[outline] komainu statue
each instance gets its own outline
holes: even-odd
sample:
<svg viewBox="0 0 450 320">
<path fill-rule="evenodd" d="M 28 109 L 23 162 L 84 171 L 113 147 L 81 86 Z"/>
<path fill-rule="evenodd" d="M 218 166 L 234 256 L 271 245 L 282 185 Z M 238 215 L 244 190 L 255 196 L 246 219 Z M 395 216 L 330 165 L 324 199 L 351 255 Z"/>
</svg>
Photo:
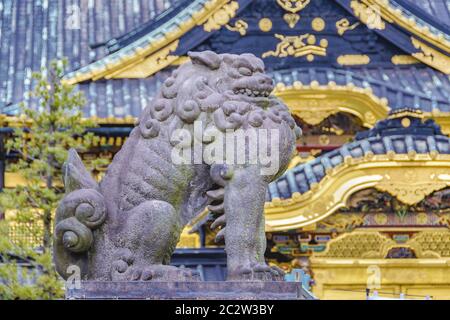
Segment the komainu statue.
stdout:
<svg viewBox="0 0 450 320">
<path fill-rule="evenodd" d="M 283 271 L 265 264 L 264 255 L 266 246 L 264 214 L 265 195 L 268 184 L 284 172 L 295 149 L 295 142 L 301 132 L 285 105 L 271 94 L 273 87 L 272 79 L 264 73 L 264 62 L 250 54 L 234 55 L 205 52 L 189 52 L 190 61 L 181 66 L 164 82 L 159 93 L 143 111 L 129 137 L 114 158 L 101 182 L 97 183 L 85 169 L 76 151 L 71 150 L 63 171 L 66 194 L 56 212 L 54 255 L 57 271 L 65 278 L 69 277 L 75 265 L 79 268 L 83 280 L 114 280 L 191 281 L 200 280 L 196 271 L 169 265 L 170 259 L 185 225 L 207 207 L 216 219 L 212 227 L 221 227 L 216 239 L 224 241 L 227 255 L 227 280 L 259 280 L 264 281 L 283 280 Z"/>
</svg>

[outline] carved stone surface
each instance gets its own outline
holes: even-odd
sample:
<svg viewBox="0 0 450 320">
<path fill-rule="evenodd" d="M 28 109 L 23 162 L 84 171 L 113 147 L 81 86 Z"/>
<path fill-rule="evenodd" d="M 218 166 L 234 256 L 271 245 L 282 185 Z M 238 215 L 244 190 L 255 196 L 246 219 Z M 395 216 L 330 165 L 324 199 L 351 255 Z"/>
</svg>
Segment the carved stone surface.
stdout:
<svg viewBox="0 0 450 320">
<path fill-rule="evenodd" d="M 76 152 L 71 149 L 64 171 L 66 194 L 56 213 L 54 257 L 58 272 L 66 279 L 73 271 L 73 265 L 79 266 L 83 280 L 120 281 L 140 280 L 173 281 L 197 281 L 199 276 L 192 271 L 169 266 L 170 258 L 184 226 L 207 207 L 217 219 L 213 227 L 221 227 L 217 241 L 225 240 L 227 256 L 228 280 L 269 281 L 283 279 L 283 272 L 277 268 L 267 266 L 264 260 L 266 244 L 263 209 L 267 184 L 284 172 L 295 149 L 296 138 L 301 134 L 287 107 L 270 93 L 273 89 L 272 79 L 264 74 L 264 62 L 250 54 L 234 55 L 205 52 L 189 53 L 191 60 L 175 71 L 163 84 L 160 92 L 143 112 L 131 134 L 113 160 L 103 180 L 98 185 L 86 170 Z M 241 132 L 249 134 L 254 131 L 269 133 L 276 143 L 257 135 L 257 140 L 238 146 L 233 145 L 235 153 L 224 152 L 225 161 L 205 157 L 205 149 L 212 145 L 223 147 L 225 143 L 221 139 L 225 134 Z M 265 163 L 251 151 L 255 143 L 270 154 L 270 163 Z M 239 155 L 245 155 L 243 163 L 235 159 Z M 175 155 L 184 154 L 180 161 Z"/>
<path fill-rule="evenodd" d="M 229 300 L 249 299 L 268 300 L 310 300 L 314 298 L 311 294 L 303 289 L 300 282 L 281 282 L 277 281 L 269 282 L 238 282 L 234 281 L 218 282 L 151 282 L 133 281 L 129 282 L 101 281 L 83 281 L 79 288 L 66 289 L 66 299 L 149 299 L 153 300 L 162 299 L 191 299 L 195 300 L 200 299 Z"/>
</svg>

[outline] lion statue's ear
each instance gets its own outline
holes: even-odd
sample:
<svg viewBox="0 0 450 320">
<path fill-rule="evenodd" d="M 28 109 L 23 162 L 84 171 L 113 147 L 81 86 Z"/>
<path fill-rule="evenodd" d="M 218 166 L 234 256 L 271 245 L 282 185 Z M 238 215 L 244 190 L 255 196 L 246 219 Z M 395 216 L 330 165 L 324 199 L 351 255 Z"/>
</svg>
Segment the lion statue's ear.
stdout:
<svg viewBox="0 0 450 320">
<path fill-rule="evenodd" d="M 188 56 L 190 57 L 193 64 L 202 65 L 206 66 L 212 70 L 218 69 L 220 66 L 222 60 L 220 56 L 214 52 L 207 50 L 209 51 L 197 52 L 188 52 Z"/>
</svg>

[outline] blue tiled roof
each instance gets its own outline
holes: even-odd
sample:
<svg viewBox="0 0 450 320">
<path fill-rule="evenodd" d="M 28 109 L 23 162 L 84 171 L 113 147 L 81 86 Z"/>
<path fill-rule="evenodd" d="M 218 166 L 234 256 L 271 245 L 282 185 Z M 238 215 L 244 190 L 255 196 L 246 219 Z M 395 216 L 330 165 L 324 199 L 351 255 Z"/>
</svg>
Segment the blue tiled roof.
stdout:
<svg viewBox="0 0 450 320">
<path fill-rule="evenodd" d="M 388 104 L 391 109 L 395 109 L 408 107 L 415 108 L 419 108 L 425 111 L 429 112 L 435 109 L 446 112 L 450 112 L 450 82 L 449 77 L 440 72 L 423 65 L 416 66 L 383 68 L 353 68 L 349 69 L 321 68 L 298 68 L 294 70 L 285 70 L 273 72 L 273 76 L 276 82 L 281 82 L 287 85 L 292 85 L 295 81 L 299 81 L 304 84 L 309 84 L 313 81 L 317 81 L 321 85 L 325 85 L 333 80 L 337 85 L 345 85 L 352 83 L 357 87 L 365 88 L 370 87 L 375 95 L 380 98 L 384 97 L 388 99 Z"/>
<path fill-rule="evenodd" d="M 68 57 L 70 70 L 75 70 L 106 55 L 109 51 L 102 44 L 113 38 L 126 34 L 147 22 L 180 0 L 137 0 L 133 1 L 111 0 L 91 0 L 87 1 L 77 0 L 70 1 L 48 0 L 19 1 L 15 0 L 0 0 L 0 110 L 6 111 L 17 109 L 16 104 L 27 99 L 26 94 L 31 88 L 31 73 L 37 71 L 48 64 L 50 60 L 64 56 Z M 135 96 L 137 89 L 147 86 L 150 81 L 119 81 L 109 86 L 100 84 L 84 87 L 88 92 L 88 102 L 96 102 L 96 96 L 107 90 L 120 88 L 127 100 L 127 90 Z M 98 108 L 107 109 L 107 102 L 98 104 Z M 102 100 L 109 100 L 105 96 Z"/>
<path fill-rule="evenodd" d="M 435 153 L 446 154 L 450 154 L 450 138 L 443 135 L 439 127 L 433 120 L 429 119 L 423 122 L 421 118 L 408 116 L 411 122 L 410 126 L 406 128 L 402 126 L 401 122 L 402 118 L 390 118 L 378 122 L 375 127 L 369 130 L 358 134 L 355 141 L 346 144 L 339 148 L 289 170 L 282 176 L 269 185 L 268 191 L 266 195 L 266 201 L 270 201 L 274 198 L 286 199 L 291 198 L 292 194 L 296 192 L 302 194 L 312 189 L 313 185 L 319 183 L 327 174 L 328 170 L 335 168 L 344 162 L 346 158 L 361 158 L 368 154 L 372 155 L 393 154 L 407 154 L 411 153 L 420 154 Z"/>
<path fill-rule="evenodd" d="M 444 26 L 444 28 L 447 28 L 447 31 L 450 30 L 450 0 L 396 0 L 399 4 L 403 4 L 404 6 L 409 8 L 411 12 L 418 14 L 424 14 L 428 21 L 434 22 L 434 21 Z M 448 35 L 450 32 L 447 32 Z"/>
</svg>

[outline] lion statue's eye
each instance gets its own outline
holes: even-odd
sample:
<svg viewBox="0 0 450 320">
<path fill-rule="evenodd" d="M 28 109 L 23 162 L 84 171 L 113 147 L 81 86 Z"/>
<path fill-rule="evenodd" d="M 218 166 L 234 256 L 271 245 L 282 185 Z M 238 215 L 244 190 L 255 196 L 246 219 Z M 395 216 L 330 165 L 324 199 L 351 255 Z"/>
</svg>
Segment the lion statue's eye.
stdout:
<svg viewBox="0 0 450 320">
<path fill-rule="evenodd" d="M 249 76 L 253 73 L 252 72 L 249 68 L 245 67 L 239 67 L 238 70 L 240 74 L 245 76 Z"/>
</svg>

